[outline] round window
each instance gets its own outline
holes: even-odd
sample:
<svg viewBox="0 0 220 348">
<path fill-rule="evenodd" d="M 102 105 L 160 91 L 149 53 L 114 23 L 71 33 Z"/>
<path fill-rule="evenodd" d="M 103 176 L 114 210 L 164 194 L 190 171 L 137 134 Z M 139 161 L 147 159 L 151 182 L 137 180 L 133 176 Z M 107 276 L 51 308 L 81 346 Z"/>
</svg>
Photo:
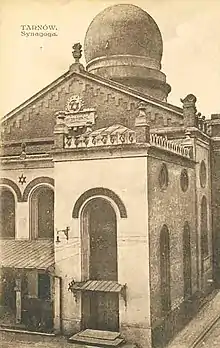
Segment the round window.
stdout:
<svg viewBox="0 0 220 348">
<path fill-rule="evenodd" d="M 167 166 L 164 164 L 163 164 L 160 171 L 159 176 L 159 184 L 161 189 L 165 189 L 168 185 L 168 173 Z"/>
<path fill-rule="evenodd" d="M 204 161 L 202 161 L 200 165 L 200 184 L 202 188 L 203 186 L 203 189 L 206 185 L 207 175 L 206 170 L 206 166 Z"/>
<path fill-rule="evenodd" d="M 182 191 L 185 192 L 187 191 L 189 183 L 188 173 L 186 169 L 183 169 L 181 173 L 180 179 L 180 183 Z"/>
</svg>

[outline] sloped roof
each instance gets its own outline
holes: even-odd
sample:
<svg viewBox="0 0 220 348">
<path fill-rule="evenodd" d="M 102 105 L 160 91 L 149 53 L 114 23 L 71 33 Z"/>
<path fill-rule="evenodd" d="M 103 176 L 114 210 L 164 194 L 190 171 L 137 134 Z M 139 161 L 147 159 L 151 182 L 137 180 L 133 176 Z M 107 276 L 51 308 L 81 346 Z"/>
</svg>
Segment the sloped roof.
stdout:
<svg viewBox="0 0 220 348">
<path fill-rule="evenodd" d="M 1 267 L 17 268 L 36 269 L 47 269 L 54 265 L 54 245 L 52 240 L 10 240 L 0 240 L 0 263 Z"/>
</svg>

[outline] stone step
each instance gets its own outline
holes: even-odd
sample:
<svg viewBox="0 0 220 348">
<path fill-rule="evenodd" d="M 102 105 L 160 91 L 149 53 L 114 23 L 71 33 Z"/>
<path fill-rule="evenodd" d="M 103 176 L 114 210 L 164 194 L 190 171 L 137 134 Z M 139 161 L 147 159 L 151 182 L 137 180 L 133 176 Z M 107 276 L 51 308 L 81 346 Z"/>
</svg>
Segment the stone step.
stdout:
<svg viewBox="0 0 220 348">
<path fill-rule="evenodd" d="M 120 338 L 120 333 L 118 332 L 105 331 L 97 330 L 86 329 L 86 330 L 80 332 L 70 337 L 68 340 L 73 343 L 79 343 L 90 346 L 103 347 L 117 347 L 121 345 L 124 341 L 124 339 Z"/>
</svg>

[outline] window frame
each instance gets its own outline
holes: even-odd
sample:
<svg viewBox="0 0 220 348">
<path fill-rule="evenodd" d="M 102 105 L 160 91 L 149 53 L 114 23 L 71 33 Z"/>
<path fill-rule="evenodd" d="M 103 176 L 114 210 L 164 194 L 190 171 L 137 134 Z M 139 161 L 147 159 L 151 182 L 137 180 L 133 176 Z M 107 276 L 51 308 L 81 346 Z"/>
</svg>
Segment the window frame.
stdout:
<svg viewBox="0 0 220 348">
<path fill-rule="evenodd" d="M 8 193 L 12 196 L 10 197 L 13 198 L 13 220 L 12 225 L 13 223 L 12 233 L 9 234 L 11 235 L 6 235 L 1 231 L 0 235 L 0 239 L 15 239 L 16 237 L 16 214 L 17 202 L 15 193 L 10 189 L 10 187 L 3 185 L 0 186 L 1 196 L 3 192 Z M 5 217 L 4 221 L 5 219 L 4 223 L 8 224 L 9 219 L 8 218 L 6 219 Z M 7 213 L 9 214 L 9 212 L 7 209 Z M 1 205 L 3 203 L 1 202 L 0 202 Z M 0 215 L 3 216 L 3 214 Z M 3 228 L 4 230 L 6 229 L 4 228 Z"/>
<path fill-rule="evenodd" d="M 29 239 L 33 240 L 54 239 L 54 188 L 49 185 L 45 184 L 41 184 L 34 187 L 30 195 L 29 204 L 30 218 Z M 49 236 L 41 236 L 41 233 L 39 233 L 39 210 L 38 203 L 41 190 L 45 189 L 50 190 L 50 193 L 53 193 L 53 197 L 52 218 L 52 234 L 49 238 Z"/>
</svg>

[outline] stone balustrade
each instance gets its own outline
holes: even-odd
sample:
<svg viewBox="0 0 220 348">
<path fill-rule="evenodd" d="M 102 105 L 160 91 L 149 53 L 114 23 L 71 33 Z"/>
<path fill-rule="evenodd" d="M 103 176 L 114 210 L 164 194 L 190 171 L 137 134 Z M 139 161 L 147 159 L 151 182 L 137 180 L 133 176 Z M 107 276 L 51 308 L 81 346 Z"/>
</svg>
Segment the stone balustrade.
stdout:
<svg viewBox="0 0 220 348">
<path fill-rule="evenodd" d="M 170 140 L 169 140 L 165 137 L 157 135 L 152 133 L 151 135 L 150 133 L 150 144 L 157 147 L 162 148 L 164 149 L 172 152 L 185 157 L 190 158 L 190 150 L 182 145 L 174 141 Z"/>
<path fill-rule="evenodd" d="M 133 131 L 127 130 L 123 132 L 118 131 L 116 131 L 111 134 L 112 133 L 97 132 L 85 133 L 79 136 L 66 135 L 65 138 L 64 143 L 64 147 L 67 148 L 87 148 L 101 146 L 111 146 L 128 144 L 132 144 L 136 142 L 135 132 Z"/>
<path fill-rule="evenodd" d="M 114 129 L 111 133 L 110 128 L 101 129 L 96 131 L 88 132 L 84 133 L 80 135 L 65 135 L 64 142 L 64 148 L 68 149 L 83 148 L 100 147 L 107 146 L 126 145 L 133 144 L 137 143 L 136 138 L 135 132 L 125 127 L 117 128 L 119 129 Z M 165 137 L 154 134 L 150 134 L 150 145 L 166 150 L 185 157 L 190 158 L 190 150 L 177 142 L 169 140 Z"/>
</svg>

